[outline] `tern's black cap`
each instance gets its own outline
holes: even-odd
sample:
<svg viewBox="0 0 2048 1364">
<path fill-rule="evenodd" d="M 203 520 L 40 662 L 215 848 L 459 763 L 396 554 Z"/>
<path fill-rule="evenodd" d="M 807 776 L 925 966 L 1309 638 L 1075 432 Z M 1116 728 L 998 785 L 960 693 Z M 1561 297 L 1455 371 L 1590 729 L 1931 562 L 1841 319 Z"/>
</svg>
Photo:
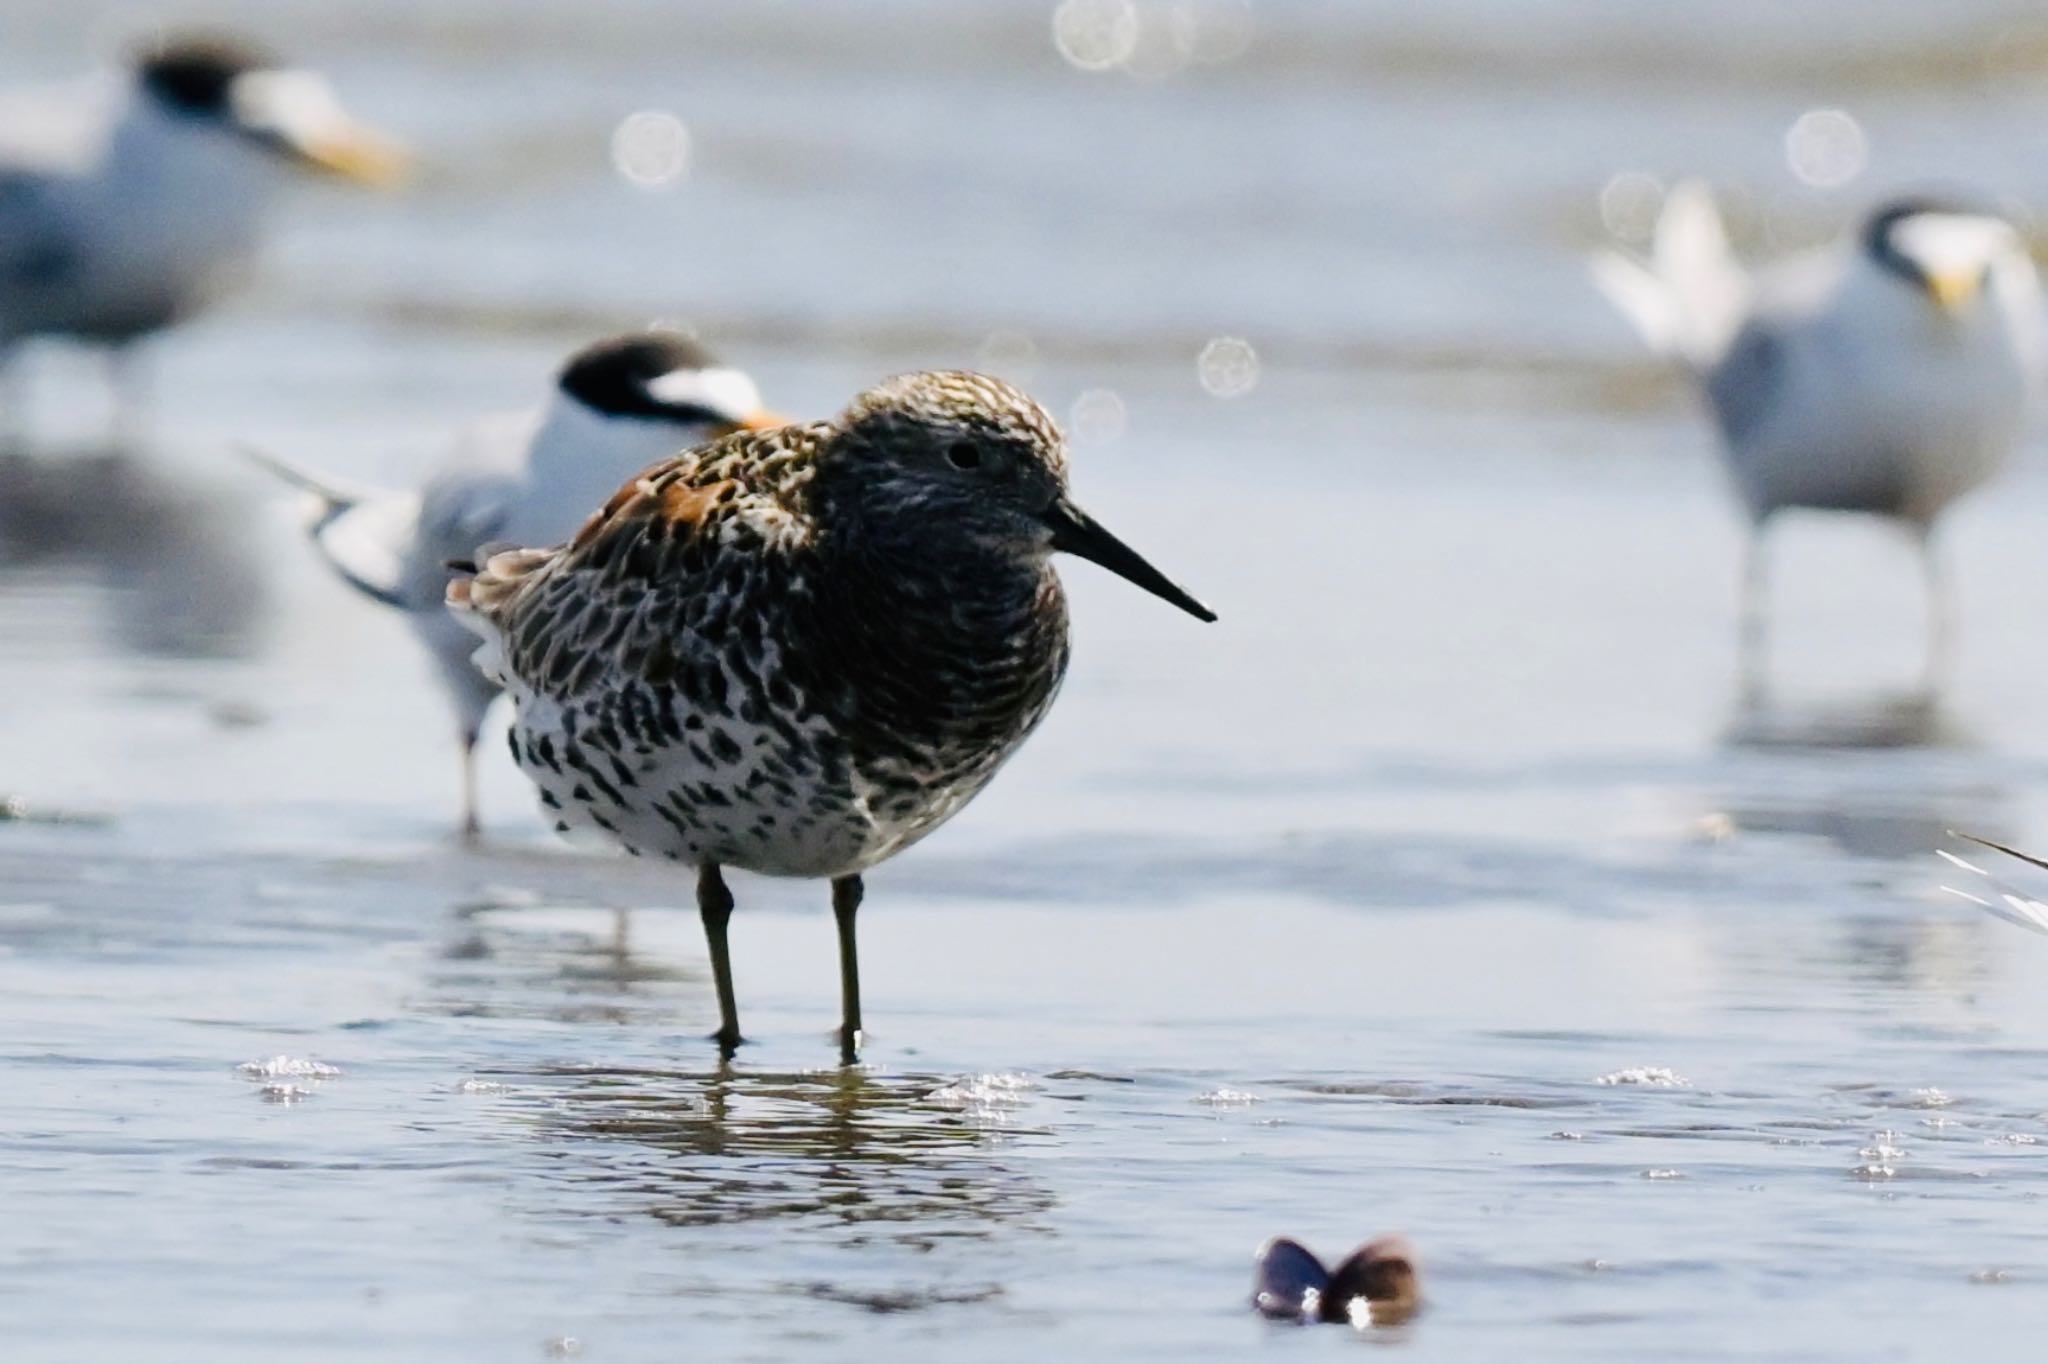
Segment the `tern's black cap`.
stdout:
<svg viewBox="0 0 2048 1364">
<path fill-rule="evenodd" d="M 650 330 L 622 334 L 596 341 L 576 353 L 562 369 L 558 382 L 563 392 L 589 408 L 604 414 L 684 421 L 716 421 L 727 415 L 691 405 L 663 401 L 649 391 L 648 383 L 670 373 L 716 367 L 719 362 L 713 354 L 695 340 L 674 331 Z"/>
<path fill-rule="evenodd" d="M 1862 237 L 1862 249 L 1882 268 L 1923 286 L 1926 282 L 1920 266 L 1899 249 L 1892 234 L 1900 225 L 1915 217 L 1932 214 L 1968 217 L 1995 216 L 1983 207 L 1974 205 L 1958 197 L 1927 193 L 1896 196 L 1874 207 L 1866 217 Z"/>
<path fill-rule="evenodd" d="M 169 108 L 192 115 L 216 115 L 226 111 L 233 80 L 250 71 L 277 68 L 276 56 L 259 46 L 239 38 L 221 35 L 172 37 L 141 52 L 134 63 L 142 87 Z"/>
</svg>

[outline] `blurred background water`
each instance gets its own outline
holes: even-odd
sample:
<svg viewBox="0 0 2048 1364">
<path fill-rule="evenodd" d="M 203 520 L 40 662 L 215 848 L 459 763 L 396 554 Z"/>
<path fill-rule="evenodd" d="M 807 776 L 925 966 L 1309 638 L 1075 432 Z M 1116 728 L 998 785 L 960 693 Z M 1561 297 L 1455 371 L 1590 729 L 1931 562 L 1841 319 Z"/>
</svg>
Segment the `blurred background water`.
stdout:
<svg viewBox="0 0 2048 1364">
<path fill-rule="evenodd" d="M 2048 842 L 2041 444 L 1947 524 L 1964 606 L 1960 678 L 1938 712 L 1910 704 L 1922 609 L 1907 547 L 1870 525 L 1802 522 L 1781 547 L 1783 709 L 1740 715 L 1731 678 L 1736 526 L 1702 419 L 1585 282 L 1584 251 L 1644 232 L 1664 184 L 1708 175 L 1755 254 L 1821 241 L 1888 187 L 1974 187 L 2027 225 L 2048 198 L 2048 24 L 2025 4 L 1108 3 L 768 0 L 216 5 L 202 12 L 12 0 L 0 18 L 0 83 L 61 83 L 154 25 L 199 19 L 253 32 L 332 74 L 353 108 L 410 140 L 429 169 L 404 198 L 300 195 L 248 292 L 156 345 L 151 443 L 108 452 L 97 365 L 61 348 L 33 354 L 35 443 L 0 464 L 0 1327 L 16 1360 L 864 1358 L 883 1352 L 1186 1359 L 1351 1343 L 1262 1325 L 1244 1309 L 1251 1248 L 1284 1231 L 1332 1253 L 1391 1228 L 1418 1242 L 1434 1312 L 1391 1339 L 1424 1358 L 2031 1358 L 2048 1315 L 2039 1203 L 2048 1187 L 2048 951 L 1941 892 L 1944 829 Z M 693 327 L 793 415 L 821 416 L 888 371 L 976 364 L 1024 381 L 1073 426 L 1079 491 L 1103 519 L 1220 610 L 1206 631 L 1075 563 L 1076 667 L 1054 716 L 990 792 L 932 841 L 870 879 L 867 1067 L 830 1069 L 835 976 L 821 886 L 740 880 L 735 962 L 757 1043 L 718 1071 L 711 990 L 686 884 L 554 843 L 497 743 L 486 747 L 484 848 L 454 842 L 455 760 L 443 704 L 405 630 L 322 575 L 281 499 L 227 453 L 243 437 L 368 480 L 409 481 L 468 416 L 533 402 L 562 355 L 594 334 L 659 319 Z"/>
</svg>

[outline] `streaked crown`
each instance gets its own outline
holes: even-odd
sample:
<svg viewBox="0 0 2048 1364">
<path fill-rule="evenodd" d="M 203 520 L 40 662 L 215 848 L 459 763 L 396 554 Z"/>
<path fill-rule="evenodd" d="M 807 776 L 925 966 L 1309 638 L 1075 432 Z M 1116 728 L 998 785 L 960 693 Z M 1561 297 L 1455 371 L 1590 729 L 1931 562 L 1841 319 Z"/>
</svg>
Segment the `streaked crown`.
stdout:
<svg viewBox="0 0 2048 1364">
<path fill-rule="evenodd" d="M 990 550 L 1025 572 L 988 578 L 1006 591 L 1021 582 L 1043 594 L 1045 560 L 1057 550 L 1087 558 L 1205 621 L 1216 616 L 1072 502 L 1068 494 L 1066 442 L 1047 410 L 1013 386 L 993 377 L 963 372 L 925 372 L 897 376 L 862 394 L 838 419 L 815 463 L 814 489 L 827 523 L 837 521 L 904 560 L 935 563 L 956 595 L 986 571 Z"/>
<path fill-rule="evenodd" d="M 962 371 L 926 371 L 895 376 L 860 395 L 839 420 L 853 444 L 914 463 L 928 463 L 961 472 L 1034 465 L 1062 484 L 1068 467 L 1065 439 L 1047 409 L 1003 379 Z"/>
</svg>

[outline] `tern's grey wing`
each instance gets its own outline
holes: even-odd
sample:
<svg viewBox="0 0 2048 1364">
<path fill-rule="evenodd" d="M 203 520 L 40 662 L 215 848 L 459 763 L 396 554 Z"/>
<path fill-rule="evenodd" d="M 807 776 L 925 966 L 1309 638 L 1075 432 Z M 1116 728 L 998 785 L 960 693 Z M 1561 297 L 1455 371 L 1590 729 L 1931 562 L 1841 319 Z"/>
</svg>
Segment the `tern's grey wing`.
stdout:
<svg viewBox="0 0 2048 1364">
<path fill-rule="evenodd" d="M 403 594 L 405 563 L 417 530 L 418 498 L 412 494 L 392 492 L 323 474 L 277 454 L 246 444 L 237 447 L 243 458 L 305 494 L 310 504 L 305 530 L 320 555 L 341 578 L 367 596 L 391 606 L 409 609 Z"/>
<path fill-rule="evenodd" d="M 419 609 L 409 588 L 409 567 L 417 537 L 420 503 L 415 495 L 394 493 L 340 505 L 330 504 L 330 510 L 314 522 L 310 535 L 322 556 L 343 579 L 362 593 L 386 604 L 406 610 Z"/>
<path fill-rule="evenodd" d="M 1732 453 L 1737 454 L 1764 427 L 1783 395 L 1786 369 L 1786 345 L 1775 322 L 1761 317 L 1745 324 L 1721 359 L 1705 376 L 1706 391 L 1718 424 Z"/>
<path fill-rule="evenodd" d="M 532 437 L 533 418 L 525 414 L 484 419 L 467 428 L 420 492 L 418 528 L 409 558 L 406 592 L 419 610 L 443 613 L 451 560 L 471 560 L 485 546 L 500 545 L 513 531 L 514 512 L 525 485 L 526 460 Z"/>
<path fill-rule="evenodd" d="M 0 338 L 9 331 L 10 314 L 18 329 L 55 292 L 61 292 L 78 270 L 80 260 L 75 218 L 81 179 L 100 151 L 124 86 L 93 80 L 60 88 L 0 91 Z"/>
<path fill-rule="evenodd" d="M 76 264 L 76 237 L 68 229 L 61 195 L 60 178 L 56 173 L 34 168 L 0 165 L 0 332 L 5 330 L 5 300 L 9 294 L 23 294 L 60 284 Z"/>
</svg>

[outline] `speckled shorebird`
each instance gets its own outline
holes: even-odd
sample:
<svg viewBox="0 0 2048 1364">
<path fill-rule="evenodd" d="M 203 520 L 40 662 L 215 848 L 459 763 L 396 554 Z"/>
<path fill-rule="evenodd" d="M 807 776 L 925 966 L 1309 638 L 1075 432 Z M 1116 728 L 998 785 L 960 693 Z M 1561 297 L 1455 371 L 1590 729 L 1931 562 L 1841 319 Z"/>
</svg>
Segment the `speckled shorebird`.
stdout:
<svg viewBox="0 0 2048 1364">
<path fill-rule="evenodd" d="M 1608 251 L 1595 258 L 1595 280 L 1657 351 L 1679 360 L 1699 384 L 1718 426 L 1729 470 L 1750 522 L 1743 592 L 1742 672 L 1747 693 L 1760 695 L 1764 684 L 1766 530 L 1787 509 L 1856 512 L 1885 517 L 1909 531 L 1919 547 L 1929 592 L 1928 690 L 1946 671 L 1951 614 L 1931 532 L 1947 505 L 1993 476 L 2011 456 L 2036 393 L 2041 352 L 2041 299 L 2035 271 L 2018 231 L 1997 216 L 1928 198 L 1901 198 L 1878 206 L 1846 241 L 1752 279 L 1730 253 L 1717 211 L 1705 187 L 1690 181 L 1673 188 L 1657 227 L 1653 258 L 1647 266 Z"/>
<path fill-rule="evenodd" d="M 254 44 L 227 37 L 193 36 L 167 39 L 138 53 L 124 87 L 103 114 L 90 103 L 9 100 L 0 159 L 0 366 L 18 342 L 34 336 L 67 336 L 111 346 L 120 382 L 129 343 L 198 311 L 254 252 L 266 212 L 294 166 L 379 186 L 395 182 L 408 168 L 404 153 L 346 113 L 323 76 L 289 67 Z M 123 419 L 133 422 L 133 393 L 123 393 Z"/>
<path fill-rule="evenodd" d="M 1069 661 L 1067 609 L 1051 554 L 1063 550 L 1091 560 L 1207 622 L 1213 614 L 1082 511 L 1068 496 L 1066 443 L 1045 409 L 1003 381 L 964 372 L 901 375 L 863 394 L 834 421 L 728 437 L 653 467 L 623 488 L 565 546 L 500 553 L 449 589 L 450 607 L 484 638 L 477 664 L 514 699 L 513 754 L 564 831 L 592 825 L 629 850 L 694 866 L 727 1051 L 740 1040 L 726 935 L 733 902 L 720 869 L 831 879 L 841 963 L 843 1056 L 854 1057 L 862 1029 L 854 926 L 864 872 L 928 834 L 979 792 L 1046 714 Z"/>
<path fill-rule="evenodd" d="M 605 338 L 580 349 L 563 365 L 548 403 L 538 410 L 489 418 L 468 427 L 418 491 L 400 491 L 354 486 L 251 449 L 245 455 L 312 496 L 307 531 L 324 561 L 365 597 L 400 610 L 434 659 L 456 712 L 462 755 L 465 835 L 479 831 L 473 752 L 487 712 L 500 690 L 471 663 L 477 639 L 445 609 L 450 560 L 469 559 L 484 545 L 549 543 L 565 538 L 623 481 L 674 452 L 735 430 L 777 427 L 784 420 L 763 411 L 756 385 L 744 372 L 725 366 L 696 341 L 668 330 L 648 330 Z"/>
</svg>

